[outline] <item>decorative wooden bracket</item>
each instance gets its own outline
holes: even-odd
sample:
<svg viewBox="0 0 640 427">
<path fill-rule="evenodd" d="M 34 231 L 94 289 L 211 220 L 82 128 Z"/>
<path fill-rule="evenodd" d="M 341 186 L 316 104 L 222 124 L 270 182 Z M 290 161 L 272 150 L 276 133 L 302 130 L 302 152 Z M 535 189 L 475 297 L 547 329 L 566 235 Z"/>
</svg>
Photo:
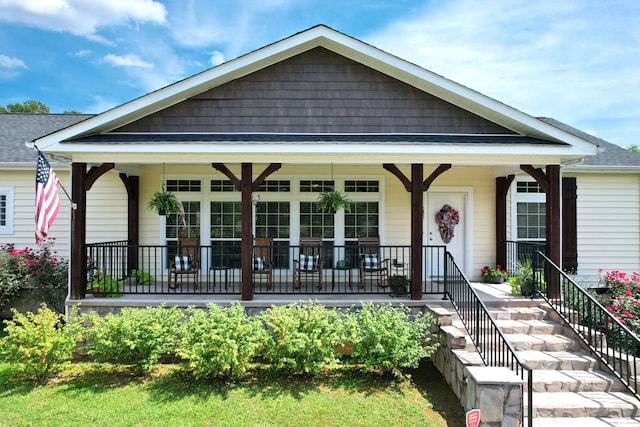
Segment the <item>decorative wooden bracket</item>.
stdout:
<svg viewBox="0 0 640 427">
<path fill-rule="evenodd" d="M 252 184 L 252 191 L 257 191 L 267 177 L 282 167 L 280 163 L 273 163 L 268 166 Z M 228 168 L 226 165 L 219 163 L 212 163 L 212 167 L 222 173 L 230 179 L 237 191 L 241 191 L 241 179 L 237 178 Z"/>
<path fill-rule="evenodd" d="M 531 165 L 520 165 L 521 170 L 527 173 L 536 180 L 536 181 L 541 187 L 544 192 L 547 193 L 549 192 L 549 182 L 548 178 L 545 173 L 541 168 L 535 168 Z"/>
<path fill-rule="evenodd" d="M 86 171 L 83 183 L 83 191 L 89 191 L 98 178 L 102 176 L 105 173 L 114 168 L 115 164 L 113 163 L 105 163 L 98 167 L 91 167 L 87 173 Z"/>
<path fill-rule="evenodd" d="M 412 191 L 412 184 L 410 180 L 402 173 L 396 165 L 392 164 L 383 164 L 383 168 L 391 173 L 399 179 L 408 193 Z M 446 171 L 451 168 L 451 164 L 440 164 L 430 175 L 423 183 L 422 187 L 423 191 L 427 191 L 435 179 L 439 176 Z"/>
</svg>

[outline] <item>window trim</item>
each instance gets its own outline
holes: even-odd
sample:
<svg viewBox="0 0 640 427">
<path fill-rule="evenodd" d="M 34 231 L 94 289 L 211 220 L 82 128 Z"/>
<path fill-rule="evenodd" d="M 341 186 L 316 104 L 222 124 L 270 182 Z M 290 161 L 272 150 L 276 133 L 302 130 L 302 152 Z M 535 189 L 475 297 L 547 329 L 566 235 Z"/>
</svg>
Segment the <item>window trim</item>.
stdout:
<svg viewBox="0 0 640 427">
<path fill-rule="evenodd" d="M 0 235 L 7 235 L 14 234 L 14 227 L 15 205 L 15 192 L 14 187 L 0 187 L 0 195 L 5 196 L 6 200 L 6 221 L 5 225 L 0 225 Z"/>
<path fill-rule="evenodd" d="M 511 240 L 516 241 L 538 241 L 542 242 L 546 241 L 546 238 L 542 239 L 520 239 L 518 236 L 518 216 L 517 207 L 518 203 L 539 203 L 546 204 L 546 195 L 544 192 L 538 193 L 518 193 L 517 188 L 518 182 L 535 182 L 534 178 L 526 178 L 516 178 L 512 184 L 510 193 L 512 194 L 511 201 Z"/>
</svg>

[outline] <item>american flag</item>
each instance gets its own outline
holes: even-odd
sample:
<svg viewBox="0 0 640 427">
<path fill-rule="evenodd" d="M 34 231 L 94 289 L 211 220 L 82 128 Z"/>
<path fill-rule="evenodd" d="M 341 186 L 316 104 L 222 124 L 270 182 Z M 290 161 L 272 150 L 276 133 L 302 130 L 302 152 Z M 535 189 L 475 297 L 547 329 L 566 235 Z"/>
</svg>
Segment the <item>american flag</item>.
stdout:
<svg viewBox="0 0 640 427">
<path fill-rule="evenodd" d="M 46 236 L 59 210 L 60 204 L 57 187 L 59 180 L 52 168 L 43 154 L 39 152 L 38 157 L 36 180 L 36 212 L 35 216 L 36 224 L 36 230 L 35 235 L 37 244 L 41 243 Z"/>
</svg>

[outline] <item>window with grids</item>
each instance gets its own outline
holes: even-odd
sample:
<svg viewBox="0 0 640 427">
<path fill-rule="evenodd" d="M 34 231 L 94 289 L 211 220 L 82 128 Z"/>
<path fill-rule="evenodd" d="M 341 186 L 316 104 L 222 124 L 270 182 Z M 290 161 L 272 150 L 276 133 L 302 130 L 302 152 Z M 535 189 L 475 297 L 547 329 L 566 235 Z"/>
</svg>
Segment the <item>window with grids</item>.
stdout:
<svg viewBox="0 0 640 427">
<path fill-rule="evenodd" d="M 14 187 L 0 187 L 0 234 L 13 234 L 14 230 Z"/>
<path fill-rule="evenodd" d="M 322 192 L 327 192 L 334 191 L 335 187 L 334 181 L 330 180 L 301 180 L 300 183 L 300 192 L 306 193 L 311 192 L 319 193 Z"/>
<path fill-rule="evenodd" d="M 213 192 L 233 192 L 237 191 L 235 187 L 231 181 L 229 180 L 211 180 L 210 183 L 210 191 Z"/>
<path fill-rule="evenodd" d="M 7 195 L 5 194 L 0 194 L 0 227 L 6 227 L 7 225 Z"/>
<path fill-rule="evenodd" d="M 546 204 L 543 202 L 517 202 L 517 236 L 518 240 L 546 240 Z"/>
<path fill-rule="evenodd" d="M 242 229 L 241 222 L 241 203 L 234 201 L 210 201 L 210 212 L 211 260 L 212 267 L 227 267 L 240 268 L 241 236 Z"/>
<path fill-rule="evenodd" d="M 334 223 L 335 215 L 331 213 L 326 213 L 318 209 L 316 202 L 300 202 L 300 237 L 321 237 L 324 239 L 333 239 L 335 235 L 334 229 L 335 231 Z"/>
<path fill-rule="evenodd" d="M 536 194 L 545 193 L 537 182 L 529 181 L 519 181 L 521 182 L 517 182 L 517 193 L 527 193 L 532 194 L 530 193 Z"/>
<path fill-rule="evenodd" d="M 352 193 L 379 193 L 379 181 L 375 180 L 345 180 L 345 192 Z"/>
<path fill-rule="evenodd" d="M 290 206 L 289 202 L 285 202 L 266 201 L 256 203 L 256 237 L 270 237 L 276 239 L 283 239 L 288 240 L 290 236 Z"/>
<path fill-rule="evenodd" d="M 201 180 L 167 180 L 167 191 L 176 192 L 201 192 Z"/>
<path fill-rule="evenodd" d="M 210 204 L 211 211 L 210 218 L 210 235 L 212 239 L 241 239 L 241 203 L 233 201 L 212 201 Z"/>
<path fill-rule="evenodd" d="M 354 202 L 352 206 L 351 212 L 345 212 L 345 239 L 355 239 L 359 237 L 375 237 L 379 235 L 379 205 L 377 201 L 375 202 Z"/>
<path fill-rule="evenodd" d="M 200 201 L 183 201 L 182 204 L 184 215 L 172 214 L 167 216 L 166 221 L 166 239 L 177 241 L 179 237 L 200 237 Z"/>
<path fill-rule="evenodd" d="M 289 180 L 265 180 L 259 187 L 258 192 L 290 192 L 291 185 Z"/>
</svg>

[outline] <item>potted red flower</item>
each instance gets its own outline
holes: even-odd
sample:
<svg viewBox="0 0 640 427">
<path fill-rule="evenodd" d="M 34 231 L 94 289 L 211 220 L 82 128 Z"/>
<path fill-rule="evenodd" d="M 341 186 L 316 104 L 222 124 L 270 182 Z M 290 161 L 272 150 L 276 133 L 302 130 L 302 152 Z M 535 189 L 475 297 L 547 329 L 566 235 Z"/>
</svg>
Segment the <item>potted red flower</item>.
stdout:
<svg viewBox="0 0 640 427">
<path fill-rule="evenodd" d="M 488 266 L 484 266 L 482 270 L 481 269 L 483 281 L 486 283 L 495 283 L 493 284 L 502 283 L 507 279 L 508 273 L 506 269 L 502 269 L 501 265 L 496 265 L 496 267 L 494 268 Z"/>
</svg>

